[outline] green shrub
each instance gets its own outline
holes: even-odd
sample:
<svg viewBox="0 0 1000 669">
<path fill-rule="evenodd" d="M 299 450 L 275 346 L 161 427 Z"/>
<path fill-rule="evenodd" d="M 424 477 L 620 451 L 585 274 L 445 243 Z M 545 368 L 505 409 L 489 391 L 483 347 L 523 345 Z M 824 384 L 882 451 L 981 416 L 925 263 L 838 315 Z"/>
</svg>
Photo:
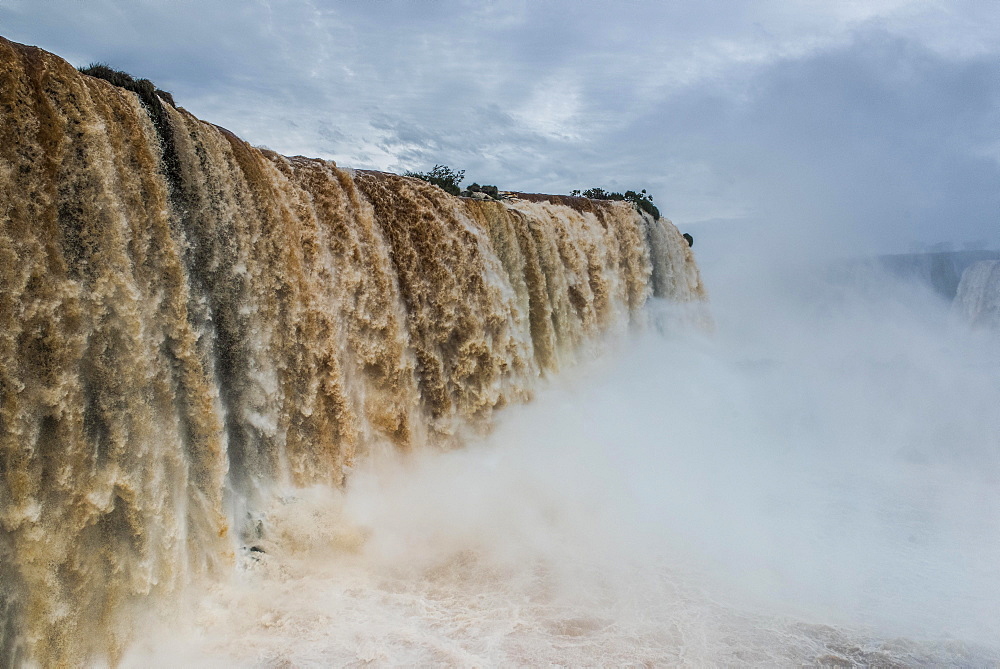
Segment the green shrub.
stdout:
<svg viewBox="0 0 1000 669">
<path fill-rule="evenodd" d="M 474 182 L 466 189 L 459 194 L 463 197 L 475 197 L 474 193 L 480 193 L 486 196 L 490 199 L 499 201 L 503 199 L 499 192 L 498 187 L 493 185 L 480 185 Z"/>
<path fill-rule="evenodd" d="M 645 188 L 638 192 L 632 190 L 628 190 L 624 193 L 606 191 L 602 188 L 596 187 L 584 191 L 576 190 L 571 191 L 571 196 L 580 196 L 591 199 L 622 201 L 628 201 L 634 204 L 640 210 L 648 213 L 656 219 L 660 219 L 660 213 L 656 206 L 652 202 L 653 196 L 647 194 Z"/>
<path fill-rule="evenodd" d="M 456 171 L 447 166 L 438 164 L 429 172 L 424 173 L 420 172 L 406 172 L 405 176 L 418 178 L 441 188 L 452 195 L 459 195 L 461 191 L 459 185 L 464 178 L 465 170 L 460 170 Z"/>
</svg>

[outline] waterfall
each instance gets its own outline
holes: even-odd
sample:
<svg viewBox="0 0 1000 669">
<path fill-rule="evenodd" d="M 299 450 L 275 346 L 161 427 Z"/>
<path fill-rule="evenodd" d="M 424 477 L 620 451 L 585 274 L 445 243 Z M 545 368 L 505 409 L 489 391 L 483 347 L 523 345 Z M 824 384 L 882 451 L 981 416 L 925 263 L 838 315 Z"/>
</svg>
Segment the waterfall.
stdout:
<svg viewBox="0 0 1000 669">
<path fill-rule="evenodd" d="M 962 275 L 954 303 L 956 311 L 968 322 L 976 327 L 989 328 L 1000 331 L 1000 260 L 985 260 L 976 263 L 967 268 Z"/>
<path fill-rule="evenodd" d="M 169 606 L 171 593 L 232 568 L 238 546 L 260 531 L 253 510 L 274 486 L 341 485 L 354 462 L 378 449 L 449 448 L 488 428 L 494 410 L 529 398 L 538 379 L 570 364 L 603 336 L 642 318 L 643 305 L 652 294 L 685 303 L 705 298 L 690 248 L 672 225 L 621 203 L 552 196 L 525 196 L 499 203 L 456 198 L 422 181 L 254 148 L 229 132 L 164 102 L 157 124 L 137 95 L 80 73 L 55 55 L 0 39 L 0 571 L 0 664 L 76 665 L 99 659 L 115 663 L 131 640 L 133 617 Z"/>
</svg>

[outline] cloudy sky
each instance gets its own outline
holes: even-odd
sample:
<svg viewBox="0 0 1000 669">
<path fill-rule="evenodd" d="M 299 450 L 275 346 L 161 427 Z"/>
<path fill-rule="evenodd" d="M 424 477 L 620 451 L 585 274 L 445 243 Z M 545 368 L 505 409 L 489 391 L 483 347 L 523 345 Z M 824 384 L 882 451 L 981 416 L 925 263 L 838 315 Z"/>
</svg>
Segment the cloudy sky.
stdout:
<svg viewBox="0 0 1000 669">
<path fill-rule="evenodd" d="M 591 2 L 586 0 L 433 1 L 429 0 L 0 0 L 0 34 L 14 41 L 41 46 L 80 66 L 99 60 L 154 81 L 194 114 L 280 152 L 329 158 L 344 166 L 401 172 L 448 164 L 476 181 L 514 190 L 564 193 L 574 188 L 649 189 L 661 210 L 683 229 L 737 240 L 752 233 L 792 239 L 801 251 L 896 252 L 938 243 L 1000 247 L 1000 3 L 988 0 L 748 0 Z"/>
</svg>

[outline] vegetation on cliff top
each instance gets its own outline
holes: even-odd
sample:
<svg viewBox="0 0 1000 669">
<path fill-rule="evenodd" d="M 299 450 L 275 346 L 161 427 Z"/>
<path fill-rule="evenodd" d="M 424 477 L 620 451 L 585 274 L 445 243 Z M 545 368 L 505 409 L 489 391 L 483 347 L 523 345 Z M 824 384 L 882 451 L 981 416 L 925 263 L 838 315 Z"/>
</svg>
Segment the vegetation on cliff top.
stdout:
<svg viewBox="0 0 1000 669">
<path fill-rule="evenodd" d="M 159 89 L 147 78 L 138 79 L 123 71 L 114 69 L 105 63 L 97 62 L 85 67 L 79 67 L 78 71 L 86 75 L 102 79 L 117 87 L 133 92 L 137 95 L 152 120 L 164 151 L 164 165 L 168 179 L 176 189 L 180 184 L 179 167 L 164 101 L 176 109 L 176 104 L 170 92 Z"/>
<path fill-rule="evenodd" d="M 571 191 L 571 195 L 585 197 L 591 199 L 625 201 L 631 202 L 640 210 L 648 213 L 656 219 L 660 219 L 660 213 L 657 207 L 652 202 L 654 196 L 647 194 L 645 188 L 638 192 L 632 190 L 628 190 L 624 193 L 614 192 L 610 192 L 598 187 L 599 188 L 591 188 L 584 191 L 576 190 Z"/>
<path fill-rule="evenodd" d="M 473 183 L 465 190 L 460 194 L 464 197 L 471 197 L 477 199 L 490 199 L 499 201 L 504 198 L 500 193 L 498 187 L 494 185 L 483 185 L 481 186 L 477 183 Z"/>
<path fill-rule="evenodd" d="M 502 200 L 498 187 L 491 185 L 480 185 L 476 183 L 471 184 L 467 189 L 463 190 L 459 187 L 465 176 L 465 170 L 454 170 L 445 165 L 437 164 L 428 172 L 419 172 L 407 171 L 404 176 L 417 178 L 440 187 L 447 192 L 453 195 L 478 199 L 485 199 Z"/>
<path fill-rule="evenodd" d="M 441 188 L 452 195 L 459 195 L 461 190 L 459 185 L 464 178 L 465 170 L 460 170 L 456 171 L 445 165 L 436 164 L 430 172 L 413 172 L 409 171 L 404 174 L 408 177 L 414 177 L 428 182 Z"/>
<path fill-rule="evenodd" d="M 447 165 L 437 164 L 428 172 L 406 171 L 405 176 L 417 178 L 440 187 L 452 195 L 485 199 L 501 200 L 502 198 L 497 187 L 491 185 L 481 186 L 475 182 L 465 190 L 461 190 L 460 185 L 464 178 L 465 170 L 454 170 Z M 653 202 L 653 197 L 644 189 L 638 191 L 628 190 L 623 193 L 607 191 L 599 187 L 583 190 L 572 190 L 570 195 L 592 199 L 631 202 L 638 210 L 646 212 L 656 219 L 660 219 L 660 212 Z"/>
<path fill-rule="evenodd" d="M 128 73 L 111 68 L 108 64 L 98 62 L 77 69 L 83 74 L 103 79 L 116 86 L 136 93 L 147 107 L 153 108 L 157 105 L 153 102 L 157 96 L 172 106 L 176 108 L 176 104 L 172 96 L 169 92 L 159 89 L 148 79 L 137 79 Z"/>
</svg>

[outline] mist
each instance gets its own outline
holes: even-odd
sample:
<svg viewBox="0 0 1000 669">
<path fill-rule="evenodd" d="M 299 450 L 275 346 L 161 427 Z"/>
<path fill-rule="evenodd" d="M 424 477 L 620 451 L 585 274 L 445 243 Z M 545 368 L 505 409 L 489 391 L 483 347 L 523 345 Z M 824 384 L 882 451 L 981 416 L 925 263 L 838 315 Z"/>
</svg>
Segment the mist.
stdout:
<svg viewBox="0 0 1000 669">
<path fill-rule="evenodd" d="M 867 272 L 863 277 L 789 267 L 773 272 L 739 266 L 740 281 L 709 261 L 714 329 L 678 326 L 689 316 L 655 300 L 646 324 L 605 345 L 594 359 L 544 383 L 533 403 L 504 409 L 493 433 L 456 452 L 374 456 L 351 475 L 345 491 L 292 491 L 268 513 L 264 553 L 247 554 L 239 577 L 194 604 L 202 631 L 186 635 L 190 658 L 211 667 L 238 658 L 262 661 L 496 664 L 662 662 L 683 664 L 848 661 L 864 663 L 997 661 L 1000 535 L 1000 354 L 995 332 L 971 331 L 931 289 Z M 157 637 L 151 633 L 147 648 L 160 658 Z"/>
</svg>

